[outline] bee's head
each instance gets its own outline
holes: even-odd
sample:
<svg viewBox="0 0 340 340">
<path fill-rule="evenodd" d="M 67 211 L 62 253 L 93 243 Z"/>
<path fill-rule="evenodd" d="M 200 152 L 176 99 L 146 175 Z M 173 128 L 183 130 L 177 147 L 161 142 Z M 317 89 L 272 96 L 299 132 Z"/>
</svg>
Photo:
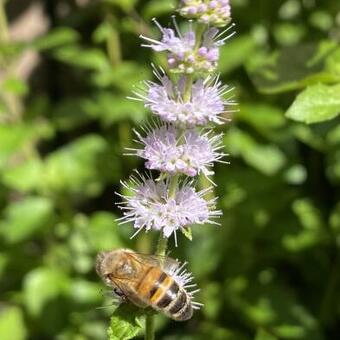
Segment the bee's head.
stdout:
<svg viewBox="0 0 340 340">
<path fill-rule="evenodd" d="M 112 285 L 112 278 L 119 278 L 130 279 L 134 277 L 135 271 L 133 264 L 129 255 L 130 250 L 124 249 L 119 249 L 111 251 L 105 252 L 101 252 L 97 255 L 96 262 L 96 270 L 98 274 L 107 284 Z"/>
</svg>

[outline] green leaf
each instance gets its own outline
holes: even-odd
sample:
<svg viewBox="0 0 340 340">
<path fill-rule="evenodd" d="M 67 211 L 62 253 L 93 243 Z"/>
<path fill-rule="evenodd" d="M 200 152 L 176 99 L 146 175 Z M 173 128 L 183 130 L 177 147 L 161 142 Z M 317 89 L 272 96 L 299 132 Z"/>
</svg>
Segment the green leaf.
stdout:
<svg viewBox="0 0 340 340">
<path fill-rule="evenodd" d="M 276 129 L 284 126 L 285 124 L 284 112 L 277 107 L 265 104 L 249 103 L 243 103 L 240 107 L 240 111 L 235 114 L 235 119 L 246 122 L 260 131 L 263 130 Z"/>
<path fill-rule="evenodd" d="M 225 141 L 226 149 L 234 156 L 240 155 L 245 162 L 259 171 L 267 175 L 273 175 L 279 171 L 283 167 L 286 162 L 286 158 L 282 151 L 277 146 L 269 144 L 270 145 L 263 145 L 259 144 L 249 135 L 236 128 L 232 128 L 226 135 L 224 141 Z"/>
<path fill-rule="evenodd" d="M 102 22 L 97 26 L 97 27 L 93 33 L 92 36 L 93 41 L 97 43 L 103 43 L 107 41 L 111 36 L 114 29 L 112 25 L 112 23 L 107 20 Z"/>
<path fill-rule="evenodd" d="M 298 216 L 301 223 L 304 228 L 308 230 L 316 231 L 321 229 L 324 225 L 324 224 L 321 217 L 321 213 L 313 204 L 309 199 L 298 199 L 294 201 L 292 206 L 294 213 Z"/>
<path fill-rule="evenodd" d="M 223 75 L 244 64 L 249 58 L 251 58 L 253 53 L 257 47 L 256 41 L 252 36 L 248 35 L 244 35 L 242 36 L 238 36 L 231 39 L 225 47 L 221 48 L 221 56 L 220 58 L 219 69 Z"/>
<path fill-rule="evenodd" d="M 98 304 L 101 302 L 102 298 L 102 294 L 100 292 L 101 286 L 100 282 L 96 283 L 80 279 L 75 279 L 71 281 L 70 293 L 71 295 L 73 300 L 77 303 L 90 304 Z"/>
<path fill-rule="evenodd" d="M 307 173 L 306 169 L 303 165 L 299 164 L 295 164 L 286 171 L 285 176 L 284 176 L 286 181 L 290 184 L 299 185 L 305 182 L 307 177 Z"/>
<path fill-rule="evenodd" d="M 57 48 L 62 47 L 66 45 L 74 43 L 79 40 L 79 33 L 74 30 L 68 27 L 60 27 L 55 29 L 47 34 L 40 37 L 34 41 L 32 45 L 36 48 L 40 50 L 45 50 Z"/>
<path fill-rule="evenodd" d="M 327 142 L 332 145 L 340 144 L 340 124 L 339 124 L 327 134 Z"/>
<path fill-rule="evenodd" d="M 297 139 L 303 143 L 315 149 L 320 151 L 324 151 L 325 147 L 325 143 L 323 139 L 316 133 L 312 130 L 311 126 L 301 123 L 297 123 L 290 127 L 291 132 L 296 139 Z"/>
<path fill-rule="evenodd" d="M 277 143 L 279 139 L 283 136 L 283 127 L 287 124 L 287 120 L 284 116 L 284 111 L 279 108 L 272 105 L 265 104 L 261 103 L 250 102 L 239 105 L 239 111 L 234 114 L 233 121 L 239 121 L 245 123 L 250 126 L 254 129 L 262 136 L 269 140 Z"/>
<path fill-rule="evenodd" d="M 174 0 L 163 1 L 155 0 L 149 0 L 144 7 L 143 14 L 144 18 L 149 19 L 170 13 L 175 8 L 177 4 Z"/>
<path fill-rule="evenodd" d="M 24 280 L 23 289 L 25 304 L 29 313 L 33 316 L 36 317 L 40 315 L 44 307 L 52 300 L 57 299 L 64 295 L 68 294 L 70 287 L 70 281 L 67 275 L 56 268 L 41 267 L 35 269 L 27 274 Z"/>
<path fill-rule="evenodd" d="M 315 27 L 321 30 L 328 32 L 332 28 L 333 24 L 333 20 L 334 20 L 331 14 L 327 12 L 322 10 L 317 10 L 319 11 L 314 11 L 311 15 L 309 19 L 310 23 Z"/>
<path fill-rule="evenodd" d="M 33 158 L 26 161 L 22 163 L 10 168 L 10 171 L 4 172 L 3 178 L 3 182 L 10 187 L 19 191 L 24 192 L 40 188 L 42 186 L 43 170 L 43 163 L 38 159 Z"/>
<path fill-rule="evenodd" d="M 302 37 L 306 34 L 306 30 L 304 26 L 300 24 L 284 23 L 279 23 L 281 24 L 276 24 L 273 33 L 276 39 L 280 45 L 291 46 L 295 46 L 301 41 Z"/>
<path fill-rule="evenodd" d="M 6 62 L 11 59 L 13 60 L 14 59 L 21 55 L 20 54 L 24 52 L 24 51 L 27 46 L 25 43 L 16 41 L 15 43 L 13 40 L 9 42 L 4 42 L 2 41 L 0 45 L 0 60 Z"/>
<path fill-rule="evenodd" d="M 110 250 L 115 248 L 119 248 L 123 246 L 123 244 L 119 236 L 118 226 L 115 220 L 115 216 L 110 213 L 106 212 L 96 212 L 91 218 L 87 230 L 89 242 L 92 246 L 93 250 L 96 251 Z"/>
<path fill-rule="evenodd" d="M 255 340 L 278 340 L 278 338 L 272 334 L 267 331 L 263 329 L 259 329 L 256 334 Z"/>
<path fill-rule="evenodd" d="M 67 46 L 57 50 L 53 54 L 56 59 L 68 64 L 82 68 L 90 70 L 99 71 L 109 71 L 111 67 L 109 62 L 105 54 L 102 50 L 94 48 L 87 49 L 72 45 L 73 46 Z"/>
<path fill-rule="evenodd" d="M 302 339 L 306 338 L 306 332 L 303 326 L 297 325 L 281 324 L 283 325 L 277 326 L 274 329 L 276 334 L 281 337 L 286 339 Z"/>
<path fill-rule="evenodd" d="M 142 314 L 140 310 L 134 306 L 130 304 L 122 304 L 114 313 L 112 317 L 110 322 L 110 326 L 108 330 L 108 334 L 109 340 L 128 340 L 137 337 L 142 327 L 141 318 L 142 318 Z"/>
<path fill-rule="evenodd" d="M 293 252 L 303 251 L 304 250 L 322 243 L 327 239 L 323 221 L 321 216 L 321 212 L 317 209 L 309 199 L 295 199 L 292 204 L 292 209 L 298 218 L 302 227 L 294 234 L 285 234 L 282 240 L 284 246 L 289 250 Z"/>
<path fill-rule="evenodd" d="M 26 95 L 29 91 L 29 89 L 26 83 L 23 81 L 17 78 L 8 78 L 2 83 L 3 90 L 14 94 L 20 96 Z"/>
<path fill-rule="evenodd" d="M 13 155 L 20 151 L 21 147 L 31 139 L 34 133 L 33 129 L 29 125 L 19 124 L 14 125 L 8 124 L 0 124 L 0 146 L 1 144 L 0 153 L 0 168 L 7 166 L 9 161 Z"/>
<path fill-rule="evenodd" d="M 284 48 L 271 54 L 265 54 L 262 50 L 252 56 L 247 63 L 247 69 L 249 74 L 258 90 L 264 93 L 276 93 L 298 89 L 311 85 L 317 84 L 321 82 L 326 83 L 334 83 L 340 81 L 340 76 L 326 67 L 327 57 L 336 50 L 337 44 L 332 41 L 322 41 L 317 44 L 309 44 L 293 46 Z"/>
<path fill-rule="evenodd" d="M 65 191 L 71 193 L 75 193 L 80 192 L 87 195 L 97 195 L 100 191 L 103 185 L 103 178 L 100 177 L 101 169 L 105 170 L 108 164 L 102 165 L 103 157 L 107 151 L 108 145 L 105 139 L 97 135 L 86 135 L 50 154 L 46 161 L 44 180 L 45 185 L 51 190 L 60 191 Z"/>
<path fill-rule="evenodd" d="M 51 219 L 53 216 L 53 205 L 51 199 L 40 197 L 28 197 L 21 201 L 10 204 L 5 211 L 5 220 L 0 225 L 0 231 L 7 242 L 12 243 L 20 242 L 31 237 L 35 233 L 41 229 L 50 227 Z"/>
<path fill-rule="evenodd" d="M 27 337 L 27 331 L 24 322 L 23 314 L 20 308 L 16 307 L 7 307 L 3 306 L 0 311 L 0 340 L 25 340 Z"/>
<path fill-rule="evenodd" d="M 296 121 L 303 122 L 307 124 L 317 123 L 329 120 L 335 118 L 340 112 L 340 84 L 332 86 L 323 85 L 322 83 L 317 85 L 309 86 L 301 93 L 297 97 L 286 113 L 286 117 Z"/>
<path fill-rule="evenodd" d="M 340 75 L 340 47 L 339 47 L 332 53 L 327 57 L 326 62 L 326 69 L 330 72 Z"/>
<path fill-rule="evenodd" d="M 99 87 L 108 87 L 112 85 L 125 92 L 131 94 L 131 89 L 142 81 L 150 78 L 150 70 L 143 66 L 133 62 L 128 62 L 126 61 L 119 64 L 119 67 L 114 68 L 110 67 L 108 69 L 104 68 L 98 72 L 93 75 L 93 82 Z M 124 98 L 120 97 L 119 99 L 121 100 Z M 144 107 L 140 104 L 141 108 Z"/>
<path fill-rule="evenodd" d="M 233 279 L 241 282 L 228 283 L 226 290 L 226 299 L 253 324 L 257 324 L 260 328 L 258 331 L 260 335 L 259 339 L 265 339 L 269 336 L 279 339 L 292 339 L 296 340 L 300 339 L 317 340 L 324 340 L 320 326 L 318 321 L 300 301 L 298 301 L 295 295 L 295 291 L 283 283 L 276 280 L 268 279 L 253 278 L 245 279 L 244 274 L 237 279 Z M 242 287 L 235 287 L 236 283 Z"/>
<path fill-rule="evenodd" d="M 138 0 L 105 0 L 105 2 L 118 6 L 124 11 L 128 13 L 132 11 L 133 10 L 135 5 L 137 4 Z"/>
<path fill-rule="evenodd" d="M 120 96 L 113 95 L 112 93 L 102 91 L 92 99 L 89 99 L 84 102 L 84 108 L 91 116 L 96 117 L 106 126 L 111 125 L 119 121 L 123 120 L 130 119 L 136 122 L 140 122 L 144 119 L 146 115 L 146 111 L 144 107 L 140 103 L 135 101 L 129 100 Z M 112 105 L 113 102 L 116 105 Z"/>
<path fill-rule="evenodd" d="M 191 242 L 192 240 L 192 230 L 189 226 L 188 228 L 185 228 L 181 229 L 182 232 L 184 236 L 190 240 Z"/>
</svg>

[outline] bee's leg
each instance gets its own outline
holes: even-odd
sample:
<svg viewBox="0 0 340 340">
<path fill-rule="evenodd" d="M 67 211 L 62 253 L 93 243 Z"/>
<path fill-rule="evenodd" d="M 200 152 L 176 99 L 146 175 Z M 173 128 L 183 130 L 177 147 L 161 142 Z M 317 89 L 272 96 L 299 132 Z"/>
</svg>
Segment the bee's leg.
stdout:
<svg viewBox="0 0 340 340">
<path fill-rule="evenodd" d="M 123 291 L 116 287 L 113 289 L 113 293 L 114 297 L 115 298 L 121 302 L 126 302 L 128 300 L 126 295 L 125 295 Z"/>
<path fill-rule="evenodd" d="M 112 299 L 112 305 L 109 306 L 119 305 L 124 302 L 126 302 L 126 298 L 125 295 L 117 291 L 114 290 L 116 289 L 108 289 L 106 290 L 101 290 L 102 295 L 106 297 L 108 297 Z"/>
</svg>

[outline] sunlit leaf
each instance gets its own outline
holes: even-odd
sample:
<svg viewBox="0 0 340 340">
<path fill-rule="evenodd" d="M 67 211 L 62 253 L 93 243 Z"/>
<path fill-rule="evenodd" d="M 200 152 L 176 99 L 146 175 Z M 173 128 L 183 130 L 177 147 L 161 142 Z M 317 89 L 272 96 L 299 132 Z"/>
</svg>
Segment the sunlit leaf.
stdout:
<svg viewBox="0 0 340 340">
<path fill-rule="evenodd" d="M 4 91 L 7 91 L 16 95 L 21 96 L 26 95 L 29 91 L 29 89 L 26 83 L 23 81 L 17 78 L 8 78 L 3 82 L 2 87 Z"/>
<path fill-rule="evenodd" d="M 87 280 L 77 279 L 79 280 L 74 280 L 71 282 L 70 293 L 72 297 L 73 300 L 78 303 L 95 304 L 99 304 L 102 300 L 102 293 L 100 292 L 101 286 L 99 282 L 97 283 L 86 281 Z"/>
<path fill-rule="evenodd" d="M 277 93 L 295 89 L 299 89 L 322 82 L 331 84 L 340 81 L 340 76 L 333 72 L 329 72 L 325 64 L 326 59 L 336 48 L 336 43 L 326 41 L 318 44 L 296 45 L 298 46 L 286 47 L 269 55 L 261 51 L 254 55 L 247 64 L 247 68 L 255 85 L 261 92 L 268 93 Z"/>
<path fill-rule="evenodd" d="M 291 119 L 309 124 L 323 122 L 335 118 L 340 112 L 340 85 L 328 86 L 321 84 L 311 86 L 298 95 L 296 99 L 287 111 L 286 116 Z"/>
<path fill-rule="evenodd" d="M 282 23 L 276 25 L 273 33 L 276 39 L 280 45 L 287 46 L 297 45 L 301 40 L 305 34 L 306 30 L 304 26 L 300 24 L 300 25 L 288 23 Z"/>
<path fill-rule="evenodd" d="M 29 126 L 25 126 L 24 124 L 18 124 L 14 125 L 8 124 L 0 124 L 0 146 L 1 144 L 0 153 L 0 168 L 9 164 L 7 163 L 14 154 L 20 151 L 23 145 L 31 139 L 34 133 L 33 129 Z"/>
<path fill-rule="evenodd" d="M 158 17 L 167 13 L 170 13 L 177 4 L 174 0 L 164 1 L 155 0 L 151 0 L 147 2 L 145 7 L 144 8 L 143 14 L 145 18 L 150 19 L 154 17 Z"/>
<path fill-rule="evenodd" d="M 23 192 L 27 192 L 31 190 L 38 189 L 43 186 L 42 180 L 43 176 L 43 163 L 38 159 L 31 159 L 10 168 L 10 171 L 5 172 L 3 178 L 3 182 L 10 187 Z"/>
<path fill-rule="evenodd" d="M 190 240 L 191 242 L 192 240 L 192 230 L 189 226 L 189 228 L 185 228 L 181 229 L 182 232 L 184 236 Z"/>
<path fill-rule="evenodd" d="M 238 129 L 234 128 L 226 135 L 225 140 L 225 144 L 228 151 L 234 156 L 238 156 L 242 157 L 245 162 L 249 165 L 255 168 L 261 172 L 267 175 L 272 175 L 278 172 L 284 165 L 286 161 L 285 156 L 281 150 L 277 146 L 273 145 L 262 145 L 258 143 L 250 136 Z"/>
<path fill-rule="evenodd" d="M 0 315 L 0 336 L 1 340 L 23 340 L 27 339 L 28 333 L 24 321 L 24 317 L 22 312 L 20 308 L 12 306 L 8 307 L 4 306 L 4 308 L 1 308 Z"/>
<path fill-rule="evenodd" d="M 50 228 L 51 219 L 53 216 L 53 204 L 50 199 L 41 197 L 28 197 L 21 201 L 13 203 L 6 208 L 5 215 L 5 220 L 0 223 L 0 232 L 7 242 L 14 243 L 25 240 L 44 228 Z"/>
<path fill-rule="evenodd" d="M 251 57 L 253 53 L 257 47 L 255 40 L 250 36 L 246 35 L 240 36 L 236 35 L 235 37 L 231 38 L 226 46 L 221 49 L 221 52 L 219 68 L 221 71 L 221 73 L 227 73 L 240 66 Z"/>
<path fill-rule="evenodd" d="M 69 27 L 59 27 L 45 35 L 36 39 L 33 43 L 34 47 L 40 50 L 46 50 L 64 46 L 75 42 L 79 39 L 79 35 L 76 31 Z"/>
<path fill-rule="evenodd" d="M 146 115 L 146 111 L 140 103 L 120 97 L 121 96 L 116 96 L 108 92 L 100 92 L 95 98 L 87 100 L 83 102 L 85 110 L 92 116 L 98 117 L 99 120 L 106 126 L 111 125 L 119 121 L 124 120 L 130 119 L 134 121 L 139 122 L 143 120 Z M 112 105 L 113 102 L 116 105 Z"/>
<path fill-rule="evenodd" d="M 138 2 L 138 0 L 103 0 L 106 2 L 110 4 L 112 4 L 118 6 L 123 10 L 127 12 L 130 12 Z"/>
<path fill-rule="evenodd" d="M 31 315 L 37 317 L 42 312 L 44 307 L 47 307 L 48 303 L 55 299 L 57 299 L 68 293 L 70 285 L 70 281 L 67 275 L 56 268 L 40 267 L 42 268 L 37 268 L 27 274 L 24 280 L 24 289 L 23 287 L 25 305 Z"/>
<path fill-rule="evenodd" d="M 141 320 L 141 311 L 137 309 L 137 308 L 130 304 L 123 304 L 115 311 L 113 316 L 111 317 L 110 326 L 108 330 L 108 334 L 109 340 L 127 340 L 135 338 L 139 333 L 142 327 Z"/>
<path fill-rule="evenodd" d="M 90 220 L 87 228 L 88 236 L 89 241 L 95 251 L 109 250 L 122 247 L 123 244 L 119 236 L 119 232 L 117 224 L 115 220 L 115 216 L 110 213 L 106 212 L 98 212 L 92 216 Z"/>
<path fill-rule="evenodd" d="M 93 49 L 86 49 L 71 45 L 57 50 L 53 53 L 56 58 L 61 61 L 68 64 L 78 67 L 96 71 L 109 70 L 110 66 L 109 62 L 105 54 L 99 49 L 91 48 Z"/>
<path fill-rule="evenodd" d="M 295 252 L 304 250 L 304 249 L 312 247 L 320 243 L 324 243 L 327 238 L 324 228 L 324 223 L 321 217 L 320 212 L 309 200 L 303 199 L 298 199 L 293 202 L 292 207 L 293 211 L 298 217 L 303 229 L 300 229 L 297 233 L 293 234 L 289 234 L 285 235 L 282 241 L 285 247 L 291 251 Z"/>
<path fill-rule="evenodd" d="M 82 137 L 70 144 L 50 154 L 46 161 L 45 173 L 44 176 L 45 180 L 44 182 L 47 187 L 53 190 L 60 191 L 67 191 L 76 193 L 80 191 L 89 195 L 95 195 L 100 191 L 103 184 L 99 176 L 101 169 L 100 165 L 103 160 L 102 156 L 104 155 L 108 147 L 107 142 L 101 137 L 97 135 L 88 135 Z"/>
</svg>

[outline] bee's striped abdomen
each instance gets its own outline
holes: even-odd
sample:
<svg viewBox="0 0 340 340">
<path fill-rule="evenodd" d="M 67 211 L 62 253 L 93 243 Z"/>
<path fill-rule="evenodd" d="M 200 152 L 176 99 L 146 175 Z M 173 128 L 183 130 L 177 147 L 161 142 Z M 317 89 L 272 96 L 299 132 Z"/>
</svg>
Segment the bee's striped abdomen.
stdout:
<svg viewBox="0 0 340 340">
<path fill-rule="evenodd" d="M 140 280 L 136 284 L 135 288 L 137 292 L 137 294 L 147 302 L 149 302 L 150 296 L 150 292 L 154 289 L 155 281 L 160 277 L 163 272 L 157 267 L 149 267 L 148 269 Z"/>
<path fill-rule="evenodd" d="M 183 321 L 191 318 L 192 314 L 192 308 L 190 298 L 184 289 L 180 287 L 173 278 L 162 271 L 157 272 L 158 277 L 154 276 L 156 273 L 155 271 L 151 274 L 150 272 L 150 277 L 153 276 L 153 286 L 150 290 L 149 299 L 149 304 L 156 309 L 161 311 L 170 317 L 174 319 L 179 321 Z"/>
</svg>

